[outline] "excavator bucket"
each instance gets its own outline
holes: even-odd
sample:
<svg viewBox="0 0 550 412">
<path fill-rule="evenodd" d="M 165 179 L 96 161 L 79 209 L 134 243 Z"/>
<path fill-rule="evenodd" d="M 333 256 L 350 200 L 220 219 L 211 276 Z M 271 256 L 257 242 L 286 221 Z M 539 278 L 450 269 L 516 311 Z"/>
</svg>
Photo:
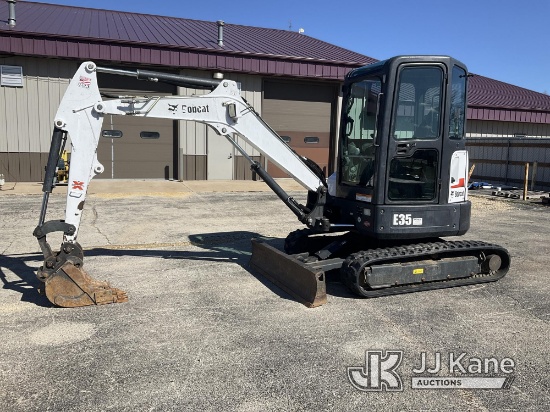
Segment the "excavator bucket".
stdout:
<svg viewBox="0 0 550 412">
<path fill-rule="evenodd" d="M 327 303 L 325 274 L 322 269 L 311 267 L 300 261 L 291 255 L 288 255 L 269 245 L 257 239 L 252 239 L 252 255 L 249 265 L 277 286 L 308 307 L 316 307 Z"/>
<path fill-rule="evenodd" d="M 50 275 L 45 282 L 44 289 L 45 294 L 49 301 L 57 306 L 64 307 L 80 307 L 85 306 L 127 302 L 128 298 L 125 292 L 116 288 L 111 287 L 107 282 L 97 281 L 87 274 L 85 270 L 80 267 L 75 266 L 72 262 L 67 261 L 57 270 Z"/>
</svg>

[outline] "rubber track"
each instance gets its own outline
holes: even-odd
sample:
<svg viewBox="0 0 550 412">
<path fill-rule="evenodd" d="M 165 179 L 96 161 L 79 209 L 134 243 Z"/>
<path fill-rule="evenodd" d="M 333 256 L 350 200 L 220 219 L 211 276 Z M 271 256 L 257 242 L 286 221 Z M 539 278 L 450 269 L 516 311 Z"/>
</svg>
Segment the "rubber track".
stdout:
<svg viewBox="0 0 550 412">
<path fill-rule="evenodd" d="M 346 259 L 341 269 L 341 274 L 346 285 L 355 293 L 364 297 L 375 297 L 429 290 L 497 281 L 507 274 L 510 263 L 510 257 L 507 250 L 500 246 L 480 241 L 444 241 L 436 242 L 415 244 L 406 246 L 373 249 L 352 254 Z M 381 289 L 366 289 L 359 284 L 364 268 L 375 265 L 382 265 L 386 263 L 395 263 L 401 261 L 408 261 L 421 260 L 427 257 L 433 258 L 438 257 L 479 256 L 481 252 L 487 256 L 491 254 L 498 254 L 502 260 L 502 267 L 493 273 L 475 275 L 463 278 L 393 286 Z"/>
</svg>

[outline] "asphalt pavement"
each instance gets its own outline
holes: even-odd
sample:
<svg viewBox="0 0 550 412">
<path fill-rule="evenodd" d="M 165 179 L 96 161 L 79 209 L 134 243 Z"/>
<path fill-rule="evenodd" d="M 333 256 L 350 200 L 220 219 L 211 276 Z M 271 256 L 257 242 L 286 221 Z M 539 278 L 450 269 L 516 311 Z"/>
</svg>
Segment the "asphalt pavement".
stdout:
<svg viewBox="0 0 550 412">
<path fill-rule="evenodd" d="M 328 304 L 310 310 L 248 268 L 251 237 L 262 237 L 279 248 L 286 234 L 302 226 L 263 182 L 180 182 L 130 181 L 92 181 L 78 240 L 85 249 L 85 269 L 98 280 L 107 280 L 130 295 L 127 303 L 72 309 L 56 308 L 36 292 L 35 272 L 43 260 L 32 232 L 38 220 L 42 196 L 39 183 L 5 185 L 0 192 L 0 402 L 5 411 L 315 411 L 416 410 L 442 411 L 469 410 L 550 410 L 550 345 L 550 287 L 547 279 L 550 262 L 550 223 L 548 206 L 474 196 L 471 230 L 463 237 L 497 243 L 509 249 L 513 260 L 509 275 L 495 283 L 364 300 L 351 295 L 335 275 L 327 279 Z M 65 188 L 59 186 L 51 197 L 47 219 L 63 219 Z M 480 386 L 485 378 L 500 378 L 508 389 L 466 389 L 471 377 Z M 281 184 L 302 202 L 306 193 L 292 181 L 282 179 Z M 50 243 L 55 247 L 61 240 L 51 235 Z M 386 383 L 376 391 L 376 383 Z M 373 366 L 378 358 L 380 370 Z"/>
</svg>

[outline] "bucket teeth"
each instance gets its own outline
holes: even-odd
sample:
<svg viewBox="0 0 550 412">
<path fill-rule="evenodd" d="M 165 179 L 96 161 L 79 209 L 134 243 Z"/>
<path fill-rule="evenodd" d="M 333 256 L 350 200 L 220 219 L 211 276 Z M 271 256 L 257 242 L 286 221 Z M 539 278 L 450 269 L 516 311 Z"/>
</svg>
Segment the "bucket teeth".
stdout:
<svg viewBox="0 0 550 412">
<path fill-rule="evenodd" d="M 111 287 L 108 282 L 100 281 L 93 279 L 82 267 L 78 267 L 70 262 L 66 262 L 47 279 L 45 283 L 45 293 L 50 302 L 61 307 L 80 307 L 85 306 L 127 302 L 128 298 L 126 292 L 116 288 Z"/>
</svg>

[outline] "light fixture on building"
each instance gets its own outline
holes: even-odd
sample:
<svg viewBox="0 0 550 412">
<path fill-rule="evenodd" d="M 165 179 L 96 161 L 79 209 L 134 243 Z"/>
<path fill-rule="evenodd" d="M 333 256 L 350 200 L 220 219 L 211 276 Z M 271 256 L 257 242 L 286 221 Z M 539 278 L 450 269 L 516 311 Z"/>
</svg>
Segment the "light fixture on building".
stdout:
<svg viewBox="0 0 550 412">
<path fill-rule="evenodd" d="M 215 79 L 218 80 L 222 80 L 224 78 L 224 74 L 220 72 L 214 72 L 212 76 L 214 80 Z"/>
</svg>

